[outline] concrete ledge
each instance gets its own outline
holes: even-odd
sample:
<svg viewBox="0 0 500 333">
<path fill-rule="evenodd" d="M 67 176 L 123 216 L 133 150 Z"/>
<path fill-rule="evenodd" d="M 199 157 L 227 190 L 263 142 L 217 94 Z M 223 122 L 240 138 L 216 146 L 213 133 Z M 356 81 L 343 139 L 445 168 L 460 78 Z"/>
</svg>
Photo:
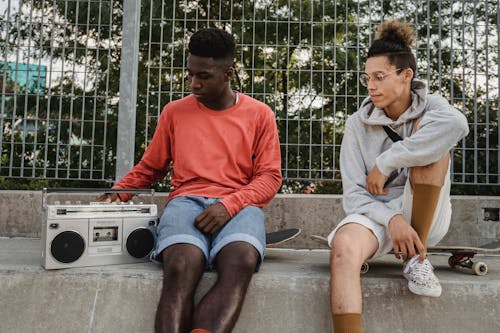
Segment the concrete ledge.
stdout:
<svg viewBox="0 0 500 333">
<path fill-rule="evenodd" d="M 276 196 L 265 209 L 267 217 L 266 223 L 268 231 L 272 231 L 285 228 L 300 227 L 303 231 L 300 236 L 284 245 L 291 248 L 303 248 L 310 249 L 320 247 L 309 239 L 309 235 L 314 234 L 327 235 L 345 215 L 342 208 L 342 197 L 338 195 L 286 195 L 282 194 Z M 484 209 L 489 208 L 497 211 L 500 210 L 500 197 L 489 197 L 457 196 L 452 198 L 453 213 L 450 231 L 440 244 L 475 246 L 491 242 L 500 238 L 500 222 L 486 219 L 484 215 Z M 0 236 L 9 237 L 30 237 L 39 238 L 41 233 L 40 227 L 43 216 L 41 191 L 0 191 Z M 93 201 L 98 196 L 88 195 L 66 195 L 61 201 L 69 200 Z M 156 193 L 155 200 L 160 214 L 166 202 L 167 193 Z"/>
<path fill-rule="evenodd" d="M 0 312 L 0 332 L 152 332 L 154 316 L 161 288 L 162 273 L 160 268 L 152 264 L 139 264 L 46 271 L 40 267 L 40 239 L 0 239 L 0 297 L 3 306 Z M 363 322 L 366 332 L 499 332 L 500 325 L 500 257 L 483 258 L 490 268 L 490 273 L 485 277 L 474 276 L 468 272 L 453 271 L 447 267 L 447 256 L 434 255 L 431 259 L 443 286 L 443 295 L 437 299 L 415 296 L 407 290 L 406 281 L 400 276 L 401 264 L 389 256 L 371 263 L 370 272 L 362 277 L 364 308 Z M 331 332 L 330 311 L 328 292 L 329 284 L 328 250 L 307 250 L 269 249 L 261 271 L 254 276 L 241 316 L 234 332 Z M 310 234 L 326 234 L 345 216 L 341 207 L 341 195 L 278 195 L 266 208 L 268 231 L 300 226 L 304 232 L 297 238 L 283 245 L 287 247 L 313 249 L 321 247 L 309 239 Z M 500 207 L 500 197 L 452 197 L 453 215 L 450 231 L 440 244 L 477 245 L 500 239 L 500 222 L 485 215 L 485 207 L 495 215 Z M 42 218 L 41 191 L 0 191 L 0 236 L 39 238 Z M 216 280 L 216 273 L 205 273 L 195 299 L 199 300 Z M 166 199 L 166 193 L 158 193 L 154 201 L 161 210 Z M 93 200 L 94 196 L 82 196 L 81 200 Z"/>
<path fill-rule="evenodd" d="M 40 241 L 32 239 L 4 239 L 0 240 L 0 297 L 3 306 L 0 312 L 1 332 L 152 332 L 154 315 L 161 288 L 162 273 L 159 267 L 149 263 L 46 271 L 40 267 Z M 450 270 L 447 266 L 447 256 L 434 255 L 430 258 L 443 285 L 443 295 L 439 298 L 427 298 L 414 295 L 407 290 L 406 282 L 400 275 L 401 264 L 389 256 L 371 263 L 370 271 L 362 277 L 364 300 L 364 328 L 368 332 L 499 332 L 500 321 L 500 257 L 481 258 L 490 266 L 490 273 L 484 277 L 478 277 L 466 272 Z M 302 250 L 268 249 L 267 256 L 260 272 L 254 275 L 235 333 L 331 332 L 328 292 L 329 286 L 328 250 Z M 197 301 L 215 281 L 216 273 L 205 273 L 196 297 Z"/>
</svg>

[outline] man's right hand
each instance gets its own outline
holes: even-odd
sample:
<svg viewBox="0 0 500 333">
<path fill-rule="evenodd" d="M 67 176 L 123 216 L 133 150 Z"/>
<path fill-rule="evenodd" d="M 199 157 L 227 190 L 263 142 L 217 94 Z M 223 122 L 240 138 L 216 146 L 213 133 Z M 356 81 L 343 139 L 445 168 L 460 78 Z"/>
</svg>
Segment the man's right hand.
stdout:
<svg viewBox="0 0 500 333">
<path fill-rule="evenodd" d="M 398 214 L 391 218 L 389 222 L 389 229 L 393 244 L 393 249 L 395 257 L 399 259 L 407 259 L 411 258 L 417 254 L 419 255 L 421 263 L 426 257 L 426 250 L 417 233 L 410 224 L 406 221 L 402 215 Z"/>
<path fill-rule="evenodd" d="M 114 203 L 120 203 L 121 201 L 121 200 L 117 193 L 105 193 L 103 194 L 97 198 L 98 203 L 99 202 Z"/>
</svg>

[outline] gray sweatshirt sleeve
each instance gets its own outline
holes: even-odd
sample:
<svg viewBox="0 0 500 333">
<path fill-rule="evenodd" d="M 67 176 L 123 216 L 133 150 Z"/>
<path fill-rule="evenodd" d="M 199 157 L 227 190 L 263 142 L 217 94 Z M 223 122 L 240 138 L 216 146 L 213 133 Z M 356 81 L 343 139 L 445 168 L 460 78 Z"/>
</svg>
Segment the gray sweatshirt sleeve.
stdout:
<svg viewBox="0 0 500 333">
<path fill-rule="evenodd" d="M 371 194 L 365 188 L 367 172 L 366 168 L 359 144 L 360 144 L 353 129 L 352 119 L 348 119 L 346 123 L 344 136 L 341 144 L 340 161 L 340 166 L 342 178 L 343 192 L 343 206 L 346 214 L 361 214 L 380 224 L 387 225 L 392 217 L 401 213 L 390 208 L 383 202 L 378 200 Z"/>
<path fill-rule="evenodd" d="M 387 176 L 394 170 L 398 168 L 404 168 L 428 165 L 435 162 L 441 158 L 446 152 L 450 151 L 457 142 L 468 134 L 469 130 L 466 118 L 463 114 L 452 107 L 444 98 L 437 96 L 430 96 L 428 105 L 420 123 L 418 131 L 403 140 L 393 144 L 391 148 L 379 155 L 376 160 L 376 164 L 382 173 Z"/>
</svg>

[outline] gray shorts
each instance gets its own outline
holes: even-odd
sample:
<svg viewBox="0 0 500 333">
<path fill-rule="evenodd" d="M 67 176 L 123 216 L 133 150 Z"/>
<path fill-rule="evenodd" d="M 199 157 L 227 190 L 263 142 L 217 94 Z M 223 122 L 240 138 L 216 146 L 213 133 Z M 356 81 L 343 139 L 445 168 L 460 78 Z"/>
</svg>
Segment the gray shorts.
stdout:
<svg viewBox="0 0 500 333">
<path fill-rule="evenodd" d="M 205 234 L 195 227 L 194 222 L 196 217 L 201 213 L 209 206 L 219 201 L 221 199 L 190 196 L 175 197 L 169 201 L 162 214 L 157 230 L 157 244 L 152 256 L 153 259 L 160 259 L 158 257 L 164 249 L 174 244 L 184 243 L 191 244 L 198 247 L 203 253 L 205 257 L 207 265 L 207 269 L 214 269 L 213 262 L 219 251 L 226 245 L 232 242 L 241 241 L 251 244 L 258 252 L 260 256 L 258 267 L 264 258 L 266 242 L 265 225 L 264 223 L 265 217 L 262 209 L 254 206 L 248 206 L 243 209 L 234 216 L 216 233 L 212 235 Z"/>
<path fill-rule="evenodd" d="M 437 206 L 435 210 L 431 227 L 428 234 L 427 245 L 430 246 L 436 245 L 446 234 L 449 228 L 451 217 L 450 180 L 450 168 L 445 178 L 445 182 L 441 189 Z M 345 217 L 328 236 L 328 244 L 331 244 L 337 230 L 344 225 L 350 223 L 355 223 L 360 224 L 371 230 L 378 240 L 378 249 L 372 258 L 376 258 L 388 253 L 393 249 L 393 244 L 388 227 L 376 222 L 361 214 L 352 214 Z M 388 202 L 387 205 L 396 211 L 400 212 L 407 221 L 411 222 L 413 195 L 411 186 L 409 176 L 404 189 L 403 195 Z"/>
</svg>

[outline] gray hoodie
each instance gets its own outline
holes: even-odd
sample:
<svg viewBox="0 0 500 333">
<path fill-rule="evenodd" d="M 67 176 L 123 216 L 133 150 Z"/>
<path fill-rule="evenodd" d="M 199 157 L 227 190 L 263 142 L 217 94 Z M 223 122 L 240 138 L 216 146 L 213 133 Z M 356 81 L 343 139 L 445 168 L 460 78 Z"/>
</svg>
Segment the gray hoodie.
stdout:
<svg viewBox="0 0 500 333">
<path fill-rule="evenodd" d="M 407 168 L 428 165 L 441 159 L 457 142 L 469 133 L 466 117 L 454 108 L 441 96 L 428 94 L 426 82 L 414 78 L 412 85 L 412 105 L 395 121 L 386 116 L 384 110 L 376 108 L 369 97 L 364 100 L 359 110 L 347 119 L 340 154 L 340 164 L 343 186 L 343 204 L 346 214 L 361 214 L 380 224 L 387 226 L 392 217 L 401 213 L 388 206 L 387 202 L 402 195 L 408 174 Z M 399 176 L 388 184 L 389 195 L 375 196 L 366 191 L 366 176 L 376 165 L 384 175 L 388 176 L 395 171 L 399 171 Z M 383 129 L 382 125 L 388 125 L 401 136 L 404 140 L 394 143 Z M 418 130 L 412 134 L 413 122 L 422 116 Z"/>
</svg>

